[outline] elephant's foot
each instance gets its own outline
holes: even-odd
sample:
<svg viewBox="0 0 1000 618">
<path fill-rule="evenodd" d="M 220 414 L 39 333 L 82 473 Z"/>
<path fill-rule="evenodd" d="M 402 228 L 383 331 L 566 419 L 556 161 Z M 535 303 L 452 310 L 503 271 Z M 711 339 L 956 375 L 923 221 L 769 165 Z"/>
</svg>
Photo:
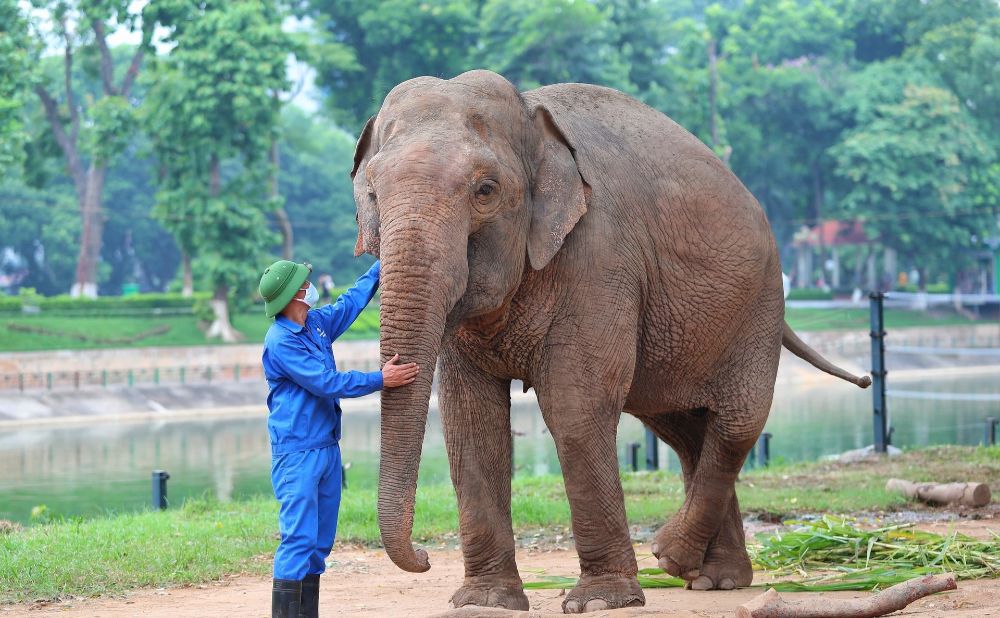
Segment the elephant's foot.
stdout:
<svg viewBox="0 0 1000 618">
<path fill-rule="evenodd" d="M 690 541 L 691 535 L 685 533 L 682 522 L 682 513 L 677 513 L 656 532 L 651 548 L 652 552 L 658 559 L 658 566 L 671 575 L 685 579 L 688 583 L 696 581 L 700 577 L 707 546 L 700 547 Z"/>
<path fill-rule="evenodd" d="M 753 579 L 753 572 L 751 563 L 744 544 L 734 544 L 723 538 L 725 531 L 720 531 L 719 535 L 710 545 L 700 569 L 699 577 L 688 583 L 688 587 L 693 590 L 728 590 L 749 586 Z"/>
<path fill-rule="evenodd" d="M 496 607 L 524 611 L 529 610 L 529 605 L 521 580 L 500 579 L 493 577 L 467 577 L 464 585 L 453 594 L 450 601 L 454 609 L 469 605 L 485 607 Z"/>
<path fill-rule="evenodd" d="M 577 585 L 567 595 L 562 605 L 564 612 L 573 614 L 627 607 L 640 607 L 645 605 L 645 598 L 636 576 L 616 575 L 605 574 L 593 576 L 586 575 L 582 576 Z"/>
</svg>

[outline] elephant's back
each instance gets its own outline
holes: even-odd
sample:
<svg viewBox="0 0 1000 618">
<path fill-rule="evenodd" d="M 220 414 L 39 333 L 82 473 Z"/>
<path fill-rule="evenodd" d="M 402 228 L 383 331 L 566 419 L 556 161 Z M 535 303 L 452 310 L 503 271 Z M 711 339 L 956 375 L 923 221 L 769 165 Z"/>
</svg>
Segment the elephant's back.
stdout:
<svg viewBox="0 0 1000 618">
<path fill-rule="evenodd" d="M 693 135 L 666 115 L 617 90 L 589 84 L 565 83 L 545 86 L 522 94 L 527 102 L 544 104 L 554 116 L 562 129 L 569 134 L 575 150 L 596 161 L 606 159 L 608 155 L 625 156 L 630 159 L 640 155 L 635 146 L 646 147 L 650 156 L 665 155 L 718 159 L 710 149 Z"/>
</svg>

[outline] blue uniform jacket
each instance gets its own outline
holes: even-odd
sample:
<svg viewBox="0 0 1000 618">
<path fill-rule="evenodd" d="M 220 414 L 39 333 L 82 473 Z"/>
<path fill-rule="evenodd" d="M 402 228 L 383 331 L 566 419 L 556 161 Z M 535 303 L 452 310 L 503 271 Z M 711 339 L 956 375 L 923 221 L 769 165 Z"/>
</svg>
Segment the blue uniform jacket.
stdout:
<svg viewBox="0 0 1000 618">
<path fill-rule="evenodd" d="M 267 401 L 269 410 L 268 427 L 273 456 L 326 447 L 338 444 L 341 434 L 341 409 L 338 402 L 340 397 L 360 397 L 382 389 L 382 372 L 337 371 L 331 345 L 335 339 L 348 329 L 373 296 L 379 281 L 380 263 L 376 262 L 363 276 L 333 304 L 308 311 L 305 325 L 301 326 L 279 314 L 266 334 L 262 359 L 264 372 L 270 388 Z"/>
</svg>

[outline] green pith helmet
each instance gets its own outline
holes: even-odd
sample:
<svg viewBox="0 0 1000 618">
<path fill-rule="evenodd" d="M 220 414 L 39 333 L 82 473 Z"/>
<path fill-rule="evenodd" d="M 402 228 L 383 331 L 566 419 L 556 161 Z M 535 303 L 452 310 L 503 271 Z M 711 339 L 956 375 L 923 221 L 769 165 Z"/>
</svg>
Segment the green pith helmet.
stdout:
<svg viewBox="0 0 1000 618">
<path fill-rule="evenodd" d="M 258 291 L 265 301 L 265 315 L 272 318 L 284 309 L 308 278 L 312 268 L 310 264 L 306 263 L 299 264 L 286 260 L 281 260 L 274 263 L 265 270 L 260 281 Z"/>
</svg>

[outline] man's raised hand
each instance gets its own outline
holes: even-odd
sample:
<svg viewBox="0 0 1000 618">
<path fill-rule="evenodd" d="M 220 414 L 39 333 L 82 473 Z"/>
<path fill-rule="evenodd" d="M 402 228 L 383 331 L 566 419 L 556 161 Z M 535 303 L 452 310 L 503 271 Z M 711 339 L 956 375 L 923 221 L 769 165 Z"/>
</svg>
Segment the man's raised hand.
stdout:
<svg viewBox="0 0 1000 618">
<path fill-rule="evenodd" d="M 399 354 L 395 354 L 382 368 L 383 384 L 383 388 L 391 388 L 406 385 L 412 383 L 419 372 L 419 369 L 415 363 L 399 364 Z"/>
</svg>

